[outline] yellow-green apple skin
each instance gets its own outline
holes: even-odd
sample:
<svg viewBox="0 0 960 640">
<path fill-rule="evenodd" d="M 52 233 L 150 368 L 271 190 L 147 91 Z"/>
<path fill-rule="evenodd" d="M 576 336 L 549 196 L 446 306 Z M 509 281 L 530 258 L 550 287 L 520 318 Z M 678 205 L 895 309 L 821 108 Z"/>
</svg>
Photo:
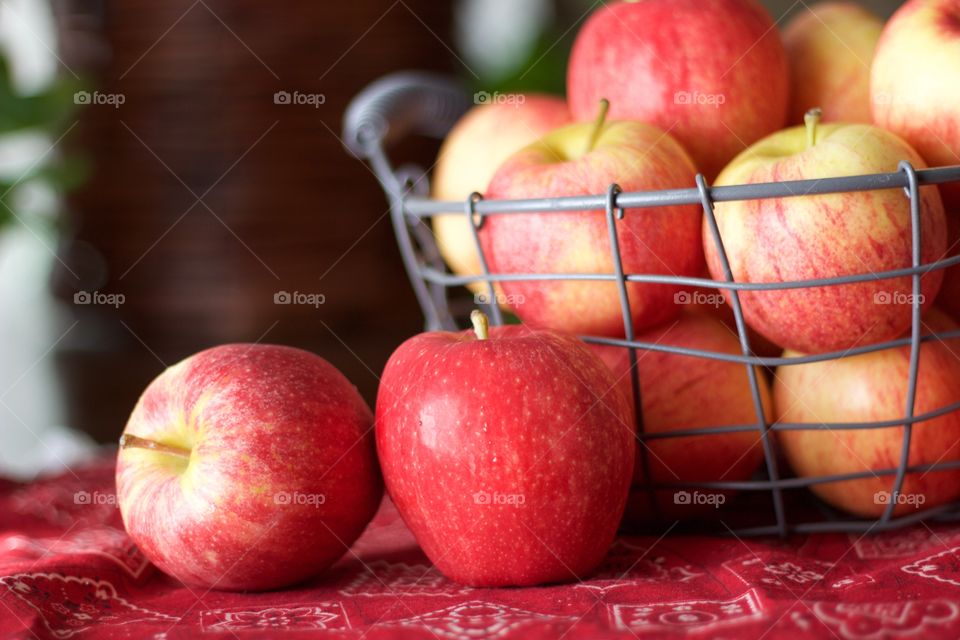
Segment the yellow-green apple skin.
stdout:
<svg viewBox="0 0 960 640">
<path fill-rule="evenodd" d="M 870 67 L 876 45 L 883 28 L 883 21 L 866 8 L 853 2 L 821 2 L 801 11 L 783 30 L 783 39 L 791 68 L 790 122 L 802 121 L 804 113 L 811 108 L 821 107 L 825 122 L 849 122 L 872 123 L 870 104 Z"/>
<path fill-rule="evenodd" d="M 871 78 L 872 105 L 875 122 L 901 136 L 914 146 L 930 166 L 960 165 L 960 3 L 956 0 L 911 0 L 903 5 L 888 22 L 878 45 Z M 960 182 L 939 185 L 950 223 L 959 229 L 951 235 L 951 255 L 960 254 Z M 943 291 L 936 303 L 955 318 L 960 319 L 960 265 L 946 270 Z"/>
<path fill-rule="evenodd" d="M 908 346 L 829 361 L 779 367 L 776 372 L 773 395 L 778 422 L 818 424 L 891 420 L 904 417 L 906 408 L 910 350 Z M 903 426 L 876 429 L 778 430 L 777 438 L 793 470 L 801 477 L 819 476 L 896 468 L 899 464 L 903 437 Z M 960 401 L 960 342 L 934 340 L 923 344 L 920 351 L 915 415 L 927 413 Z M 879 475 L 860 479 L 812 485 L 811 490 L 831 505 L 860 516 L 873 518 L 882 514 L 893 487 L 894 475 Z M 960 459 L 960 412 L 955 411 L 917 424 L 912 428 L 909 465 L 921 465 Z M 960 498 L 960 470 L 907 473 L 894 514 L 900 515 Z M 924 317 L 924 333 L 955 330 L 958 326 L 935 308 Z M 788 351 L 786 357 L 799 355 Z"/>
<path fill-rule="evenodd" d="M 696 428 L 757 424 L 758 420 L 754 407 L 747 369 L 741 364 L 650 350 L 637 352 L 644 432 L 661 433 Z M 648 440 L 640 446 L 647 449 L 651 480 L 656 483 L 687 482 L 740 481 L 749 479 L 762 462 L 764 454 L 759 430 Z M 638 336 L 640 341 L 736 355 L 742 354 L 738 339 L 722 321 L 703 312 L 686 310 L 677 319 Z M 715 500 L 708 504 L 678 504 L 675 490 L 656 491 L 657 511 L 652 510 L 648 490 L 642 487 L 645 479 L 643 450 L 638 449 L 633 484 L 624 517 L 625 526 L 639 528 L 656 516 L 669 520 L 716 517 Z M 621 347 L 590 345 L 614 373 L 624 394 L 633 399 L 629 354 Z M 766 420 L 773 420 L 771 395 L 766 377 L 757 369 L 758 386 Z M 732 491 L 704 490 L 708 495 L 723 496 L 722 503 L 732 497 Z"/>
<path fill-rule="evenodd" d="M 477 105 L 465 114 L 450 131 L 441 147 L 432 178 L 432 196 L 437 199 L 464 202 L 472 192 L 484 193 L 497 168 L 513 153 L 537 140 L 548 132 L 570 122 L 570 116 L 566 103 L 562 98 L 538 94 L 506 94 L 496 101 Z M 433 217 L 433 230 L 440 253 L 453 273 L 465 276 L 482 273 L 473 233 L 461 210 L 453 214 Z M 474 283 L 467 286 L 476 293 L 487 293 L 486 283 Z"/>
<path fill-rule="evenodd" d="M 789 68 L 785 50 L 771 16 L 757 0 L 644 0 L 633 2 L 602 2 L 579 30 L 571 52 L 567 74 L 567 95 L 572 116 L 579 121 L 591 119 L 598 99 L 607 98 L 611 104 L 611 118 L 648 122 L 670 132 L 689 152 L 700 171 L 710 180 L 744 147 L 786 125 L 789 88 Z"/>
<path fill-rule="evenodd" d="M 912 246 L 909 203 L 902 189 L 883 190 L 716 203 L 716 219 L 735 281 L 769 283 L 868 273 L 910 267 Z M 810 353 L 828 352 L 891 339 L 903 333 L 910 326 L 912 285 L 909 276 L 828 287 L 740 292 L 745 318 L 751 327 L 782 347 Z M 760 141 L 736 158 L 718 177 L 716 185 L 728 185 L 823 178 L 897 171 L 899 160 L 908 160 L 918 169 L 926 166 L 921 157 L 902 139 L 877 127 L 860 124 L 826 124 L 816 127 L 815 143 L 808 148 L 806 127 L 789 128 Z M 946 220 L 938 191 L 933 186 L 920 188 L 921 257 L 924 263 L 940 258 L 946 247 Z M 714 279 L 724 279 L 715 241 L 705 221 L 703 235 L 707 264 Z M 931 306 L 942 281 L 942 271 L 931 271 L 922 277 L 923 306 Z"/>
<path fill-rule="evenodd" d="M 591 149 L 589 142 L 597 124 L 579 123 L 560 128 L 508 158 L 492 179 L 487 193 L 492 199 L 555 197 L 605 193 L 610 185 L 616 182 L 625 192 L 689 187 L 694 184 L 696 169 L 683 148 L 670 135 L 651 125 L 629 121 L 603 123 Z M 607 223 L 602 210 L 552 213 L 488 215 L 479 234 L 494 273 L 614 273 L 614 269 Z M 529 325 L 579 334 L 623 336 L 624 328 L 618 289 L 614 282 L 541 280 L 537 281 L 503 281 L 501 286 L 508 299 L 523 301 L 512 310 Z M 698 235 L 703 211 L 694 205 L 629 210 L 616 224 L 624 271 L 635 274 L 663 274 L 695 276 L 702 271 L 703 257 Z M 677 315 L 681 309 L 673 299 L 678 287 L 633 282 L 627 285 L 633 322 L 638 328 L 650 327 Z"/>
</svg>

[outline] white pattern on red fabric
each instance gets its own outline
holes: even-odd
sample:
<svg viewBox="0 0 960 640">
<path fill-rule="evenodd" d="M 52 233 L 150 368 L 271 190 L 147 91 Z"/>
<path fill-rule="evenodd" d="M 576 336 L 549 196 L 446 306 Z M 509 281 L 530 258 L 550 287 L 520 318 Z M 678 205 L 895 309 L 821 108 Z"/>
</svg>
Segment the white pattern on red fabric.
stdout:
<svg viewBox="0 0 960 640">
<path fill-rule="evenodd" d="M 0 577 L 0 581 L 12 594 L 39 613 L 47 629 L 57 638 L 69 638 L 94 626 L 141 624 L 152 622 L 170 626 L 179 621 L 179 617 L 162 613 L 138 606 L 119 596 L 113 584 L 108 581 L 82 577 L 49 573 L 27 573 Z"/>
<path fill-rule="evenodd" d="M 828 602 L 814 602 L 811 609 L 817 618 L 846 640 L 882 640 L 880 639 L 925 635 L 934 631 L 946 631 L 957 619 L 960 608 L 956 603 L 944 600 L 936 600 L 927 602 L 846 603 Z"/>
<path fill-rule="evenodd" d="M 756 592 L 752 589 L 735 598 L 726 600 L 716 599 L 691 600 L 665 603 L 655 602 L 639 605 L 614 605 L 610 607 L 613 620 L 616 627 L 629 630 L 635 633 L 657 631 L 674 632 L 704 633 L 728 625 L 738 625 L 752 621 L 763 620 L 763 610 Z"/>
<path fill-rule="evenodd" d="M 954 547 L 934 555 L 920 559 L 901 568 L 904 572 L 955 586 L 960 586 L 960 547 Z"/>
<path fill-rule="evenodd" d="M 201 612 L 201 628 L 204 633 L 230 633 L 247 630 L 295 631 L 316 630 L 341 630 L 350 628 L 350 622 L 341 604 L 337 602 L 313 604 L 296 604 L 258 608 L 242 608 L 209 610 Z"/>
<path fill-rule="evenodd" d="M 555 626 L 558 632 L 569 627 L 578 618 L 574 617 L 540 613 L 512 607 L 505 604 L 473 600 L 386 623 L 391 626 L 412 627 L 424 627 L 437 637 L 453 640 L 501 639 L 515 629 L 536 623 L 540 625 L 547 624 Z"/>
<path fill-rule="evenodd" d="M 839 591 L 871 583 L 875 580 L 870 575 L 855 573 L 851 567 L 834 563 L 778 553 L 764 558 L 751 554 L 723 563 L 723 567 L 738 577 L 746 586 L 759 585 L 769 591 L 780 592 L 795 597 L 803 595 L 815 597 L 822 594 Z"/>
</svg>

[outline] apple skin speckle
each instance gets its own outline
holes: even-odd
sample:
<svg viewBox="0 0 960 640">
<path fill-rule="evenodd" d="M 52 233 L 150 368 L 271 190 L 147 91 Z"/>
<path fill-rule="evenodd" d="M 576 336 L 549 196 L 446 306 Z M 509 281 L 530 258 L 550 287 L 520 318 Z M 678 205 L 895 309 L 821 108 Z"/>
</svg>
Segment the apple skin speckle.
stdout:
<svg viewBox="0 0 960 640">
<path fill-rule="evenodd" d="M 471 339 L 469 333 L 425 333 L 410 339 L 396 350 L 383 372 L 377 403 L 376 438 L 386 486 L 398 509 L 425 552 L 443 574 L 457 582 L 478 586 L 523 586 L 584 579 L 602 559 L 613 540 L 624 509 L 631 480 L 636 444 L 629 404 L 607 367 L 577 339 L 521 326 L 491 327 L 488 340 Z"/>
</svg>

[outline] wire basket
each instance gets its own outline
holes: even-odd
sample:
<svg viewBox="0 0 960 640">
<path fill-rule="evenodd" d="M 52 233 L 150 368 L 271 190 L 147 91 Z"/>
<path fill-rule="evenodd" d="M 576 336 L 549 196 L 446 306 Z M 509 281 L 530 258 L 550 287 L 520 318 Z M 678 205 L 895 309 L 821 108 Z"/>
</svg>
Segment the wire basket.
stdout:
<svg viewBox="0 0 960 640">
<path fill-rule="evenodd" d="M 466 315 L 452 312 L 447 290 L 476 282 L 484 282 L 488 292 L 483 306 L 495 326 L 505 322 L 492 285 L 496 281 L 581 280 L 616 283 L 624 321 L 624 339 L 584 335 L 584 342 L 629 348 L 631 369 L 636 372 L 637 351 L 650 350 L 738 363 L 746 367 L 756 415 L 756 423 L 649 433 L 643 432 L 639 378 L 634 372 L 632 382 L 639 440 L 647 440 L 750 431 L 759 432 L 765 462 L 762 477 L 741 481 L 655 483 L 650 480 L 647 459 L 642 460 L 648 480 L 643 488 L 651 493 L 664 490 L 764 492 L 772 499 L 773 522 L 726 529 L 737 536 L 824 532 L 880 532 L 924 520 L 960 518 L 960 501 L 894 517 L 895 501 L 889 501 L 880 519 L 852 518 L 827 509 L 813 518 L 788 518 L 783 492 L 824 483 L 865 478 L 872 475 L 891 477 L 891 495 L 899 495 L 907 473 L 960 469 L 960 459 L 913 466 L 907 464 L 913 425 L 960 409 L 960 402 L 918 416 L 914 413 L 920 346 L 924 341 L 958 339 L 960 330 L 920 335 L 922 274 L 960 264 L 960 255 L 924 265 L 921 259 L 919 186 L 960 181 L 960 166 L 916 170 L 907 162 L 901 162 L 898 172 L 822 179 L 711 187 L 700 174 L 691 188 L 641 192 L 623 192 L 614 184 L 603 194 L 523 200 L 484 200 L 476 193 L 462 203 L 430 200 L 425 171 L 414 166 L 394 167 L 387 157 L 386 148 L 408 134 L 442 137 L 472 104 L 462 86 L 447 78 L 426 73 L 400 72 L 373 82 L 350 103 L 344 118 L 344 142 L 351 152 L 371 165 L 390 202 L 392 222 L 407 273 L 425 317 L 427 330 L 457 330 Z M 902 188 L 910 203 L 913 247 L 911 267 L 879 272 L 772 283 L 736 282 L 732 276 L 714 215 L 714 203 L 874 190 Z M 740 301 L 740 292 L 832 286 L 909 276 L 912 280 L 912 326 L 910 336 L 842 351 L 794 357 L 762 357 L 753 355 Z M 774 423 L 764 413 L 756 368 L 825 361 L 910 345 L 907 403 L 903 419 L 855 423 Z M 586 210 L 603 211 L 609 231 L 614 269 L 611 273 L 490 273 L 478 233 L 486 216 Z M 615 222 L 626 209 L 692 204 L 701 205 L 726 278 L 724 282 L 703 278 L 624 273 Z M 627 282 L 654 283 L 728 291 L 742 353 L 738 355 L 637 341 L 631 319 Z M 782 477 L 773 432 L 794 429 L 870 429 L 903 426 L 902 450 L 897 467 L 823 476 Z M 482 273 L 474 277 L 449 274 L 425 219 L 459 210 L 470 223 Z M 641 456 L 648 456 L 646 447 L 640 446 Z"/>
</svg>

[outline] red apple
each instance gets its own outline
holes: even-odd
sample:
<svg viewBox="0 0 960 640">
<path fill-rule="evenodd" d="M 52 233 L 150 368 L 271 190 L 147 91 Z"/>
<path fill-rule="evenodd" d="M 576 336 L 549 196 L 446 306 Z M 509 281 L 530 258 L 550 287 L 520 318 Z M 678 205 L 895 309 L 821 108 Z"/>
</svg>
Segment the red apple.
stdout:
<svg viewBox="0 0 960 640">
<path fill-rule="evenodd" d="M 871 76 L 872 105 L 875 122 L 901 136 L 911 144 L 931 166 L 960 165 L 960 38 L 960 4 L 954 0 L 911 0 L 903 5 L 888 22 L 878 45 Z M 939 185 L 945 207 L 954 229 L 949 247 L 949 255 L 960 254 L 960 181 Z M 943 291 L 936 302 L 954 317 L 960 320 L 960 265 L 946 270 Z"/>
<path fill-rule="evenodd" d="M 695 168 L 681 146 L 657 127 L 636 122 L 603 122 L 602 116 L 597 123 L 569 125 L 544 136 L 539 142 L 516 153 L 501 166 L 490 183 L 487 194 L 492 199 L 554 197 L 604 193 L 613 182 L 626 191 L 691 187 L 695 182 Z M 614 273 L 607 221 L 602 211 L 489 215 L 481 231 L 481 241 L 493 271 L 499 273 Z M 516 314 L 529 325 L 574 333 L 620 336 L 625 332 L 617 287 L 614 282 L 542 280 L 501 282 L 507 298 L 523 302 L 511 305 Z M 625 272 L 693 276 L 701 272 L 704 259 L 698 237 L 703 212 L 697 205 L 630 210 L 616 224 Z M 673 298 L 679 287 L 631 282 L 628 286 L 633 322 L 639 327 L 651 326 L 675 316 L 680 311 Z"/>
<path fill-rule="evenodd" d="M 637 352 L 644 432 L 660 433 L 697 428 L 752 424 L 758 423 L 745 365 L 709 359 L 648 350 Z M 645 447 L 653 483 L 740 481 L 749 479 L 762 462 L 764 453 L 758 430 L 649 440 L 640 447 Z M 675 321 L 636 337 L 639 341 L 735 355 L 742 354 L 737 336 L 719 319 L 697 312 L 686 312 Z M 659 516 L 672 520 L 711 515 L 732 493 L 718 490 L 700 490 L 704 500 L 685 500 L 682 492 L 662 490 L 656 492 Z M 632 489 L 625 514 L 625 523 L 634 527 L 648 522 L 652 515 L 649 492 L 639 487 L 645 482 L 642 451 L 638 448 Z M 591 345 L 615 374 L 624 394 L 633 397 L 629 353 L 625 348 Z M 773 418 L 768 382 L 759 368 L 757 374 L 762 403 L 768 420 Z"/>
<path fill-rule="evenodd" d="M 613 540 L 624 508 L 633 467 L 635 440 L 628 402 L 618 389 L 609 370 L 576 338 L 516 325 L 485 329 L 485 319 L 475 315 L 476 333 L 429 332 L 409 339 L 390 357 L 382 376 L 377 403 L 377 445 L 387 488 L 400 513 L 428 557 L 444 575 L 461 583 L 479 586 L 533 585 L 584 578 L 603 558 Z"/>
<path fill-rule="evenodd" d="M 301 350 L 283 346 L 236 344 L 207 349 L 167 369 L 148 386 L 133 411 L 121 439 L 116 478 L 119 504 L 127 533 L 152 563 L 183 583 L 226 590 L 260 590 L 284 587 L 316 575 L 334 563 L 360 534 L 376 511 L 383 491 L 375 454 L 370 410 L 347 379 L 322 358 Z"/>
<path fill-rule="evenodd" d="M 517 150 L 532 144 L 549 131 L 570 122 L 570 115 L 565 101 L 558 97 L 534 94 L 484 94 L 488 99 L 466 113 L 449 132 L 440 150 L 431 181 L 433 198 L 463 202 L 473 192 L 485 193 L 490 180 L 500 165 Z M 432 219 L 433 230 L 440 253 L 453 272 L 459 275 L 476 275 L 482 272 L 471 228 L 461 209 L 452 214 L 436 216 Z M 474 283 L 468 287 L 476 293 L 487 294 L 486 283 Z"/>
<path fill-rule="evenodd" d="M 900 188 L 874 191 L 716 203 L 715 215 L 734 278 L 739 282 L 770 283 L 887 271 L 911 266 L 912 244 L 909 202 Z M 822 353 L 890 339 L 904 333 L 911 321 L 912 286 L 910 276 L 835 286 L 740 293 L 745 318 L 753 328 L 777 344 L 806 353 Z M 807 127 L 793 127 L 763 139 L 735 159 L 717 178 L 717 186 L 820 178 L 896 171 L 901 160 L 909 160 L 917 169 L 926 166 L 918 154 L 898 137 L 880 128 L 858 124 L 817 124 L 816 113 L 811 113 Z M 922 187 L 921 194 L 922 261 L 930 262 L 942 256 L 946 245 L 946 220 L 936 187 Z M 713 235 L 704 223 L 703 237 L 708 267 L 715 280 L 724 277 Z M 930 306 L 940 286 L 943 271 L 933 271 L 922 277 L 923 305 Z"/>
<path fill-rule="evenodd" d="M 854 2 L 830 0 L 804 8 L 784 29 L 783 38 L 791 68 L 790 121 L 800 122 L 805 112 L 813 107 L 821 107 L 824 121 L 872 123 L 870 103 L 870 67 L 876 45 L 884 26 L 882 20 L 868 9 Z"/>
<path fill-rule="evenodd" d="M 906 409 L 910 348 L 906 346 L 831 361 L 778 367 L 774 388 L 775 407 L 779 422 L 820 424 L 893 420 L 903 417 Z M 779 430 L 777 438 L 797 475 L 805 477 L 897 468 L 901 455 L 903 426 L 875 429 Z M 826 502 L 857 515 L 873 518 L 882 514 L 891 499 L 897 503 L 894 513 L 898 515 L 945 503 L 960 498 L 960 470 L 907 473 L 899 496 L 892 496 L 893 474 L 815 485 L 810 488 Z M 960 342 L 932 340 L 921 345 L 915 415 L 927 413 L 960 401 Z M 909 458 L 910 466 L 960 460 L 960 412 L 954 412 L 913 425 Z M 925 317 L 924 333 L 955 330 L 958 326 L 934 309 Z"/>
<path fill-rule="evenodd" d="M 568 66 L 567 91 L 571 112 L 576 120 L 590 119 L 601 96 L 611 100 L 611 117 L 649 122 L 674 135 L 690 153 L 698 168 L 711 180 L 731 158 L 746 146 L 783 126 L 787 113 L 789 73 L 786 55 L 774 23 L 759 3 L 752 0 L 645 0 L 609 3 L 592 14 L 576 37 Z"/>
</svg>

